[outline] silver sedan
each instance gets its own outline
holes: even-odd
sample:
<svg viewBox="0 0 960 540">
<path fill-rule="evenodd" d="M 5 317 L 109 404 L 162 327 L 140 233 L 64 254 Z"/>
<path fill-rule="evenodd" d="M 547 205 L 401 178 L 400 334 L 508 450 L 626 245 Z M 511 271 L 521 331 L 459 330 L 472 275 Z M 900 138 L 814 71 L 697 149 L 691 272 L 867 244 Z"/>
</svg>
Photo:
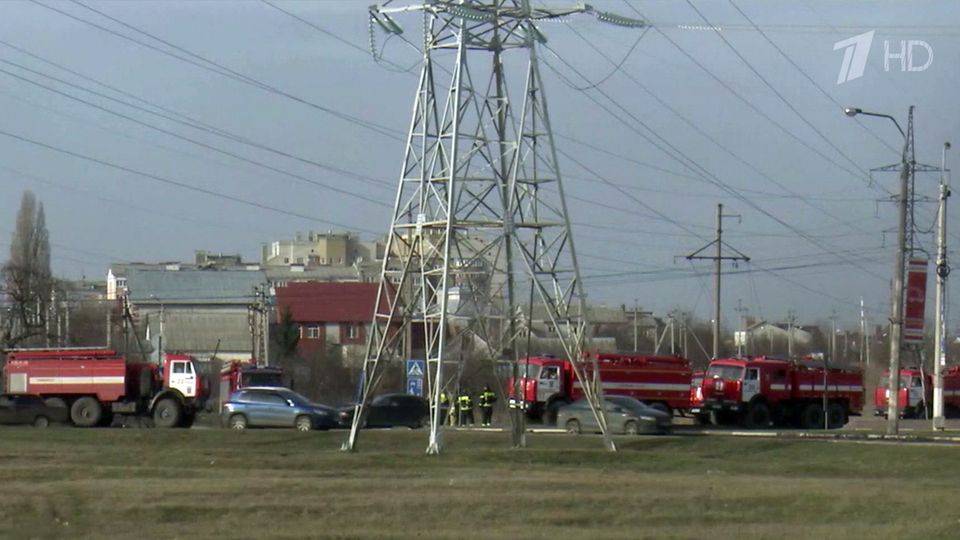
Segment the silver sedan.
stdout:
<svg viewBox="0 0 960 540">
<path fill-rule="evenodd" d="M 668 428 L 664 429 L 664 421 L 656 413 L 664 414 L 638 403 L 640 407 L 634 407 L 629 404 L 620 404 L 610 399 L 605 399 L 604 408 L 608 425 L 611 432 L 632 435 L 643 433 L 662 433 L 669 430 L 669 419 L 665 419 Z M 569 433 L 575 434 L 600 432 L 600 427 L 585 398 L 570 404 L 562 407 L 558 410 L 557 425 L 562 427 Z"/>
</svg>

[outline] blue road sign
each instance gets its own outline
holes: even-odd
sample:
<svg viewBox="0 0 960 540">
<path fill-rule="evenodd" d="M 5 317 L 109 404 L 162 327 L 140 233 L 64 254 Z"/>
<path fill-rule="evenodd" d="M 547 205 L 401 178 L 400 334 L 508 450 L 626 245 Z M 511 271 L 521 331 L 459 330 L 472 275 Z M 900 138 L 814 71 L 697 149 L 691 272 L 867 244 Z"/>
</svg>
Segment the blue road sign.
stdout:
<svg viewBox="0 0 960 540">
<path fill-rule="evenodd" d="M 415 395 L 423 397 L 423 383 L 426 372 L 426 361 L 417 359 L 408 359 L 406 362 L 406 388 L 408 394 Z"/>
<path fill-rule="evenodd" d="M 411 378 L 407 380 L 407 389 L 406 387 L 407 394 L 423 397 L 423 378 Z"/>
</svg>

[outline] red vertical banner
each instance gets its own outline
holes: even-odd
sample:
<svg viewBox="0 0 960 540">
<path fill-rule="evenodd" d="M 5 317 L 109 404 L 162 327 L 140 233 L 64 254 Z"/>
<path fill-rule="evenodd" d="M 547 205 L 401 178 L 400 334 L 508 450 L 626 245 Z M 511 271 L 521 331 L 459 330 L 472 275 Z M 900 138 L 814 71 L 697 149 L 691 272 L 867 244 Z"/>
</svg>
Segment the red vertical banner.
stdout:
<svg viewBox="0 0 960 540">
<path fill-rule="evenodd" d="M 919 343 L 923 341 L 924 333 L 925 305 L 928 261 L 924 259 L 912 259 L 908 262 L 904 310 L 903 342 Z"/>
</svg>

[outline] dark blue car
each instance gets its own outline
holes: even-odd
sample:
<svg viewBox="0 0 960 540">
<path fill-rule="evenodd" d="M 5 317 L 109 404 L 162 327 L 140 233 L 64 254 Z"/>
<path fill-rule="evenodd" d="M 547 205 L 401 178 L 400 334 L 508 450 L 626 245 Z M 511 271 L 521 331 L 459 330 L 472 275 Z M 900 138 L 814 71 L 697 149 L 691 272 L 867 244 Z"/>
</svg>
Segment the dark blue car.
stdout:
<svg viewBox="0 0 960 540">
<path fill-rule="evenodd" d="M 224 404 L 222 412 L 222 422 L 231 429 L 243 430 L 249 427 L 293 427 L 300 431 L 309 431 L 315 429 L 325 430 L 337 426 L 337 411 L 332 408 L 312 402 L 303 396 L 287 388 L 275 387 L 249 387 L 240 390 L 231 395 L 229 401 Z"/>
</svg>

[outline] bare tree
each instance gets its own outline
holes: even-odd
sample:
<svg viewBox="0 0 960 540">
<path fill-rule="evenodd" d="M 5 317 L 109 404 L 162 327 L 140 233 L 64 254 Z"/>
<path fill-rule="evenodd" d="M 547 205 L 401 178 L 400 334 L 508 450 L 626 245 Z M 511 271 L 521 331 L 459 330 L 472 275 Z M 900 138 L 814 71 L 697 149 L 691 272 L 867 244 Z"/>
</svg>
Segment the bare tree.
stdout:
<svg viewBox="0 0 960 540">
<path fill-rule="evenodd" d="M 25 344 L 45 335 L 51 292 L 54 284 L 50 267 L 50 255 L 49 236 L 45 223 L 45 216 L 42 204 L 38 202 L 32 192 L 25 191 L 22 198 L 11 243 L 9 259 L 2 268 L 3 291 L 8 305 L 0 330 L 0 341 L 5 349 Z"/>
</svg>

